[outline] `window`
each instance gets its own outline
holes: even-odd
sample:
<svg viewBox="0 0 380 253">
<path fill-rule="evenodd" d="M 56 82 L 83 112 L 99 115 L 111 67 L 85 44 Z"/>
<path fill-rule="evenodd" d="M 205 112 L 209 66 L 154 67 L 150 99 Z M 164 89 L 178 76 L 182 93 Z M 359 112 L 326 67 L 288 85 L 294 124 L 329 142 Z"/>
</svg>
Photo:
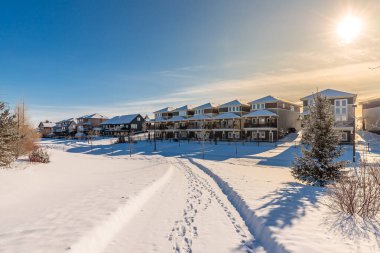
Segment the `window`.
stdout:
<svg viewBox="0 0 380 253">
<path fill-rule="evenodd" d="M 291 105 L 290 108 L 291 111 L 295 111 L 295 107 Z"/>
<path fill-rule="evenodd" d="M 233 132 L 228 132 L 228 138 L 232 139 L 234 136 L 233 137 Z"/>
<path fill-rule="evenodd" d="M 137 124 L 131 124 L 131 129 L 137 129 Z"/>
<path fill-rule="evenodd" d="M 265 124 L 265 118 L 259 118 L 259 123 L 261 124 Z"/>
<path fill-rule="evenodd" d="M 348 116 L 347 105 L 347 99 L 336 99 L 334 105 L 335 103 L 335 117 L 336 121 L 347 121 Z"/>
<path fill-rule="evenodd" d="M 346 132 L 342 132 L 341 139 L 343 141 L 348 141 L 348 133 Z"/>
<path fill-rule="evenodd" d="M 256 104 L 252 104 L 252 110 L 255 110 L 256 108 Z"/>
<path fill-rule="evenodd" d="M 265 139 L 265 132 L 261 131 L 260 133 L 259 131 L 259 138 L 261 139 Z"/>
<path fill-rule="evenodd" d="M 137 121 L 140 121 L 142 119 L 139 117 L 137 117 Z"/>
</svg>

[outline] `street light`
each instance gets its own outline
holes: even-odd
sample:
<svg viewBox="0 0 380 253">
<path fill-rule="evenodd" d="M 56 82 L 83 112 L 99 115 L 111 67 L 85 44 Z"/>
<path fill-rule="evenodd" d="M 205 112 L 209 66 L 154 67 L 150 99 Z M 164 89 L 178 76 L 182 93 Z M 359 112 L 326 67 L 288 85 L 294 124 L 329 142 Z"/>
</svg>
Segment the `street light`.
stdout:
<svg viewBox="0 0 380 253">
<path fill-rule="evenodd" d="M 355 140 L 356 130 L 355 132 L 356 128 L 356 118 L 355 114 L 356 114 L 355 110 L 357 106 L 356 104 L 353 105 L 354 111 L 354 119 L 353 134 L 353 160 L 351 161 L 356 162 L 356 153 Z"/>
</svg>

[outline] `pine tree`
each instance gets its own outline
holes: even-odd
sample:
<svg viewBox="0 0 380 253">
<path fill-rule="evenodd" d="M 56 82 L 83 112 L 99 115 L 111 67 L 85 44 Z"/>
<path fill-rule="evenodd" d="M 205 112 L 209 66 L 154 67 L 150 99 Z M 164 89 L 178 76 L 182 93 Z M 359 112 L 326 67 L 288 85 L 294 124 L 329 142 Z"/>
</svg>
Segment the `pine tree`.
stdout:
<svg viewBox="0 0 380 253">
<path fill-rule="evenodd" d="M 339 145 L 341 133 L 334 129 L 335 118 L 331 106 L 330 101 L 318 93 L 313 96 L 314 101 L 314 105 L 310 107 L 310 114 L 305 117 L 303 124 L 304 126 L 302 140 L 305 145 L 302 148 L 302 156 L 295 159 L 292 166 L 292 175 L 297 179 L 313 185 L 324 186 L 328 183 L 333 181 L 340 177 L 341 171 L 346 165 L 346 161 L 336 161 L 336 159 L 342 155 L 343 150 Z"/>
<path fill-rule="evenodd" d="M 12 162 L 15 160 L 16 154 L 16 143 L 18 139 L 17 126 L 16 122 L 10 112 L 8 108 L 6 108 L 5 103 L 0 101 L 0 167 L 8 166 Z"/>
</svg>

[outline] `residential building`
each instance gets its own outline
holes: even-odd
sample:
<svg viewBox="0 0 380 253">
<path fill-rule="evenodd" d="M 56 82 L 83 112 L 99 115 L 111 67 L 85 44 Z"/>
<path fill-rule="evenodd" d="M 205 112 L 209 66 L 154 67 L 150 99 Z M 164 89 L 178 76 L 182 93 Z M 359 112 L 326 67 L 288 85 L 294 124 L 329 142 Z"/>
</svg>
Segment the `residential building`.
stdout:
<svg viewBox="0 0 380 253">
<path fill-rule="evenodd" d="M 364 130 L 380 134 L 380 98 L 376 98 L 378 99 L 373 99 L 362 103 L 362 110 L 363 126 L 363 130 Z"/>
<path fill-rule="evenodd" d="M 163 119 L 167 119 L 173 117 L 173 115 L 172 110 L 175 108 L 170 107 L 166 107 L 162 109 L 154 112 L 155 118 L 156 120 Z"/>
<path fill-rule="evenodd" d="M 310 95 L 300 99 L 303 103 L 303 115 L 307 117 L 310 113 L 309 109 L 314 103 L 314 99 L 317 94 L 327 98 L 331 104 L 331 109 L 333 110 L 335 118 L 335 129 L 339 130 L 342 135 L 341 139 L 343 143 L 351 143 L 353 140 L 354 129 L 356 120 L 355 115 L 356 100 L 357 96 L 356 94 L 340 91 L 331 89 L 327 89 L 314 94 Z"/>
<path fill-rule="evenodd" d="M 283 99 L 273 97 L 269 95 L 265 97 L 249 102 L 251 108 L 251 112 L 242 116 L 244 119 L 244 127 L 243 125 L 245 139 L 252 140 L 274 141 L 284 137 L 288 132 L 300 130 L 301 126 L 300 114 L 301 106 Z"/>
<path fill-rule="evenodd" d="M 240 100 L 234 100 L 218 106 L 218 110 L 219 114 L 213 117 L 212 126 L 212 139 L 239 139 L 243 136 L 241 135 L 242 127 L 242 116 L 250 112 L 250 105 Z"/>
<path fill-rule="evenodd" d="M 40 124 L 38 126 L 38 130 L 41 135 L 41 137 L 45 138 L 48 137 L 52 137 L 53 135 L 53 128 L 55 124 L 55 123 L 48 121 L 43 121 L 45 122 L 40 122 Z"/>
<path fill-rule="evenodd" d="M 75 119 L 74 118 L 70 118 L 70 119 L 63 120 L 56 123 L 53 128 L 53 132 L 55 136 L 62 137 L 74 137 L 77 132 L 77 124 Z"/>
<path fill-rule="evenodd" d="M 128 115 L 116 116 L 100 124 L 103 128 L 103 134 L 106 136 L 127 136 L 142 132 L 144 131 L 145 119 L 139 114 L 130 114 L 132 115 Z"/>
<path fill-rule="evenodd" d="M 218 115 L 218 105 L 210 103 L 207 103 L 194 108 L 194 116 L 188 118 L 188 123 L 187 130 L 188 138 L 209 139 L 213 137 L 213 130 L 212 132 L 213 125 L 212 118 Z"/>
<path fill-rule="evenodd" d="M 82 133 L 87 134 L 91 132 L 93 133 L 91 134 L 96 134 L 94 133 L 100 134 L 102 128 L 101 124 L 106 121 L 108 120 L 108 118 L 104 116 L 97 113 L 87 115 L 77 118 L 77 129 L 78 133 Z"/>
</svg>

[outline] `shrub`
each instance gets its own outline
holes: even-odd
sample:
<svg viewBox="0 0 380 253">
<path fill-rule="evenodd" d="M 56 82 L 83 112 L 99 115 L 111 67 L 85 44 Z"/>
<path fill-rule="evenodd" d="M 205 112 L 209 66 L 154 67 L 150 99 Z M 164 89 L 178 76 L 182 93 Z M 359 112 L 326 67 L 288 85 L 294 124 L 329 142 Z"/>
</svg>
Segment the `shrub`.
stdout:
<svg viewBox="0 0 380 253">
<path fill-rule="evenodd" d="M 368 163 L 365 161 L 360 163 L 359 167 L 349 171 L 346 171 L 335 183 L 328 187 L 328 201 L 327 205 L 335 212 L 345 213 L 353 216 L 357 215 L 363 218 L 376 218 L 379 213 L 380 215 L 380 160 L 373 163 Z"/>
<path fill-rule="evenodd" d="M 41 148 L 36 148 L 29 154 L 29 158 L 30 162 L 48 163 L 50 162 L 49 155 L 46 151 Z"/>
</svg>

